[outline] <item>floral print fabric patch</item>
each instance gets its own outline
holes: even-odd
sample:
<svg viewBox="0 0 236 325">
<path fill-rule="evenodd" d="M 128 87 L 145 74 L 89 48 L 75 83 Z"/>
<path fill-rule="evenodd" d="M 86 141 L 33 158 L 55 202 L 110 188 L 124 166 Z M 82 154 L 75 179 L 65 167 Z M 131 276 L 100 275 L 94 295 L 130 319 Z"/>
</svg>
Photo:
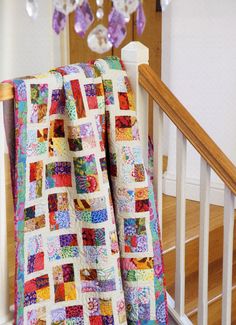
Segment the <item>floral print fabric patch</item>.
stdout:
<svg viewBox="0 0 236 325">
<path fill-rule="evenodd" d="M 98 60 L 93 64 L 77 64 L 57 69 L 46 75 L 24 80 L 14 80 L 16 135 L 15 188 L 16 258 L 16 273 L 15 322 L 18 325 L 52 324 L 77 325 L 138 325 L 167 324 L 166 294 L 165 293 L 161 245 L 159 235 L 158 216 L 156 211 L 152 187 L 145 169 L 142 157 L 134 99 L 129 81 L 121 61 L 113 56 L 102 60 Z"/>
</svg>

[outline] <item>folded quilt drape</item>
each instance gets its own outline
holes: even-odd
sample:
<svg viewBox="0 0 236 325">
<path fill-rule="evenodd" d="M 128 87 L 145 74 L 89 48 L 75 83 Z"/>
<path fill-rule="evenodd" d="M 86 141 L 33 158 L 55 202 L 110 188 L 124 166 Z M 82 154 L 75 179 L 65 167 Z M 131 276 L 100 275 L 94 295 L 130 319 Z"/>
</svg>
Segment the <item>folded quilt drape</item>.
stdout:
<svg viewBox="0 0 236 325">
<path fill-rule="evenodd" d="M 16 254 L 15 309 L 15 325 L 66 324 L 70 325 L 83 324 L 87 325 L 128 324 L 167 324 L 167 313 L 161 247 L 159 235 L 158 220 L 152 188 L 143 161 L 133 95 L 128 78 L 121 61 L 114 56 L 87 64 L 78 64 L 59 68 L 45 75 L 27 79 L 18 79 L 13 81 L 15 92 L 15 165 L 12 171 L 14 190 Z"/>
</svg>

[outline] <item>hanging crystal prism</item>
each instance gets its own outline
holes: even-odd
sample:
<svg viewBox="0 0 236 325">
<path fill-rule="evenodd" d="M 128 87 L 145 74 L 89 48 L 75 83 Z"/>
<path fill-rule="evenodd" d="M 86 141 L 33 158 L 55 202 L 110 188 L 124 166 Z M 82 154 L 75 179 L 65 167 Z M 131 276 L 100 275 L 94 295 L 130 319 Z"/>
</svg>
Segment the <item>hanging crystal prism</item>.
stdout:
<svg viewBox="0 0 236 325">
<path fill-rule="evenodd" d="M 124 14 L 123 14 L 125 22 L 126 23 L 128 23 L 130 20 L 130 14 L 126 13 Z"/>
<path fill-rule="evenodd" d="M 108 38 L 113 45 L 117 48 L 121 43 L 125 37 L 126 35 L 126 25 L 125 20 L 123 15 L 114 8 L 113 8 L 108 18 Z"/>
<path fill-rule="evenodd" d="M 106 29 L 103 25 L 99 24 L 90 32 L 88 36 L 87 41 L 89 48 L 93 51 L 101 54 L 106 52 L 110 50 L 112 47 L 112 45 L 108 38 L 108 34 L 107 27 Z"/>
<path fill-rule="evenodd" d="M 98 8 L 96 13 L 96 17 L 99 19 L 102 19 L 104 15 L 104 12 L 102 8 Z"/>
<path fill-rule="evenodd" d="M 31 17 L 32 19 L 36 19 L 38 15 L 38 1 L 36 0 L 27 0 L 26 3 L 26 10 L 30 18 Z"/>
<path fill-rule="evenodd" d="M 139 3 L 140 0 L 113 0 L 113 4 L 115 9 L 118 11 L 123 14 L 131 14 L 136 11 L 137 7 L 138 7 Z"/>
<path fill-rule="evenodd" d="M 102 7 L 104 3 L 104 0 L 96 0 L 96 5 L 100 7 Z"/>
<path fill-rule="evenodd" d="M 74 26 L 75 32 L 81 36 L 82 37 L 84 37 L 87 30 L 90 26 L 93 23 L 94 19 L 93 13 L 89 4 L 87 0 L 84 0 L 81 6 L 77 6 L 76 10 L 75 11 L 75 21 Z"/>
<path fill-rule="evenodd" d="M 53 0 L 54 5 L 56 9 L 66 15 L 67 15 L 75 10 L 77 6 L 80 6 L 83 2 L 83 0 Z"/>
<path fill-rule="evenodd" d="M 52 26 L 54 31 L 58 34 L 65 28 L 66 22 L 66 15 L 56 9 L 55 8 L 53 15 L 53 19 Z"/>
<path fill-rule="evenodd" d="M 169 5 L 171 1 L 172 0 L 161 0 L 161 5 L 162 11 L 165 11 L 166 9 Z"/>
<path fill-rule="evenodd" d="M 142 35 L 143 32 L 146 24 L 146 19 L 145 15 L 142 1 L 141 0 L 136 13 L 136 18 L 137 32 L 139 36 Z"/>
</svg>

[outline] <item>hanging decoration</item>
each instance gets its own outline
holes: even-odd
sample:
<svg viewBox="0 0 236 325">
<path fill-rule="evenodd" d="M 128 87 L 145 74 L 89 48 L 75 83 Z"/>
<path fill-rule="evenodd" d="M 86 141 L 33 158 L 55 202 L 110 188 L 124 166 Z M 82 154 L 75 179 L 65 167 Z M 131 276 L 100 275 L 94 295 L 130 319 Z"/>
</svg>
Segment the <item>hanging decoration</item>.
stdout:
<svg viewBox="0 0 236 325">
<path fill-rule="evenodd" d="M 28 14 L 32 19 L 36 19 L 38 15 L 38 2 L 34 0 L 27 0 L 26 3 L 26 10 Z"/>
<path fill-rule="evenodd" d="M 143 32 L 145 27 L 146 21 L 143 5 L 143 0 L 112 0 L 112 9 L 108 17 L 108 26 L 106 27 L 100 22 L 104 16 L 104 8 L 103 10 L 104 0 L 96 0 L 97 8 L 95 18 L 88 0 L 52 0 L 54 9 L 52 20 L 52 26 L 54 31 L 58 34 L 64 30 L 69 13 L 75 12 L 74 28 L 76 33 L 81 37 L 84 38 L 89 28 L 94 22 L 98 24 L 91 30 L 87 36 L 87 41 L 89 48 L 93 51 L 101 54 L 110 50 L 114 45 L 117 49 L 125 38 L 127 33 L 127 25 L 130 20 L 130 16 L 136 11 L 136 18 L 137 34 L 140 36 Z M 36 19 L 38 15 L 38 0 L 26 0 L 26 10 L 28 14 L 32 19 Z M 167 2 L 171 0 L 163 0 Z"/>
<path fill-rule="evenodd" d="M 161 5 L 162 11 L 165 11 L 166 9 L 169 5 L 171 1 L 172 0 L 161 0 Z"/>
</svg>

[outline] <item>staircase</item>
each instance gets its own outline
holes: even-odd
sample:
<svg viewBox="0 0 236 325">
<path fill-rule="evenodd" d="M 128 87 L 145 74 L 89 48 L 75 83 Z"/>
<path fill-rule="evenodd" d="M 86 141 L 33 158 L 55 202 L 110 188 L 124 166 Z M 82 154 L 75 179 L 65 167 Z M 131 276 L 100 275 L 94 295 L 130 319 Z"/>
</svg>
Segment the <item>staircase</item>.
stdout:
<svg viewBox="0 0 236 325">
<path fill-rule="evenodd" d="M 223 208 L 218 206 L 211 205 L 210 210 L 209 243 L 209 257 L 208 266 L 209 270 L 208 287 L 208 325 L 217 325 L 221 324 L 222 283 L 223 257 Z M 186 202 L 186 217 L 185 272 L 185 312 L 193 324 L 197 324 L 198 296 L 199 248 L 199 223 L 200 203 L 188 200 Z M 168 196 L 163 196 L 163 243 L 165 272 L 168 292 L 173 298 L 175 295 L 175 258 L 176 253 L 175 244 L 176 204 L 176 198 Z M 234 241 L 233 268 L 232 310 L 232 324 L 236 324 L 236 235 Z M 236 212 L 235 217 L 236 220 Z"/>
<path fill-rule="evenodd" d="M 148 64 L 142 64 L 140 59 L 137 78 L 142 90 L 136 88 L 137 92 L 143 94 L 144 89 L 149 96 L 149 100 L 153 100 L 153 116 L 154 172 L 154 188 L 158 204 L 161 223 L 165 270 L 167 287 L 167 298 L 169 311 L 177 324 L 184 325 L 196 324 L 201 325 L 229 325 L 236 324 L 236 245 L 235 226 L 236 167 L 228 158 L 187 110 L 171 92 L 166 85 L 162 82 Z M 163 118 L 164 114 L 168 116 L 177 129 L 176 138 L 176 197 L 164 196 L 162 184 L 163 180 Z M 186 161 L 187 141 L 191 144 L 200 156 L 200 202 L 195 202 L 186 199 Z M 224 207 L 215 206 L 210 204 L 211 173 L 212 169 L 218 175 L 224 184 Z M 143 102 L 140 109 L 144 111 L 146 107 Z M 147 138 L 147 128 L 143 127 L 146 132 L 142 137 Z M 128 68 L 133 69 L 130 62 Z"/>
<path fill-rule="evenodd" d="M 145 161 L 147 164 L 148 122 L 147 108 L 149 96 L 155 103 L 153 111 L 154 173 L 154 186 L 161 223 L 167 291 L 168 310 L 178 325 L 236 325 L 236 216 L 235 212 L 236 180 L 236 168 L 196 121 L 155 74 L 148 64 L 148 48 L 137 42 L 130 42 L 122 51 L 122 56 L 135 93 L 137 114 L 141 125 L 140 132 Z M 163 195 L 162 190 L 163 165 L 162 139 L 163 117 L 165 113 L 177 127 L 177 139 L 176 146 L 177 150 L 176 181 L 176 198 Z M 186 158 L 187 141 L 191 143 L 200 156 L 201 162 L 200 191 L 200 203 L 186 200 L 185 186 Z M 8 241 L 2 239 L 3 249 L 7 247 L 10 272 L 10 289 L 5 282 L 1 289 L 0 304 L 0 312 L 4 317 L 9 311 L 7 298 L 10 292 L 10 302 L 13 302 L 14 249 L 13 226 L 11 206 L 6 206 L 2 215 L 3 221 L 7 220 L 8 226 Z M 219 176 L 225 185 L 224 196 L 224 207 L 210 205 L 210 177 L 211 169 Z M 10 192 L 10 179 L 6 179 L 7 188 Z M 7 275 L 6 270 L 0 269 L 0 275 Z M 0 175 L 5 183 L 5 172 Z M 5 235 L 5 230 L 0 228 L 0 232 Z"/>
</svg>

